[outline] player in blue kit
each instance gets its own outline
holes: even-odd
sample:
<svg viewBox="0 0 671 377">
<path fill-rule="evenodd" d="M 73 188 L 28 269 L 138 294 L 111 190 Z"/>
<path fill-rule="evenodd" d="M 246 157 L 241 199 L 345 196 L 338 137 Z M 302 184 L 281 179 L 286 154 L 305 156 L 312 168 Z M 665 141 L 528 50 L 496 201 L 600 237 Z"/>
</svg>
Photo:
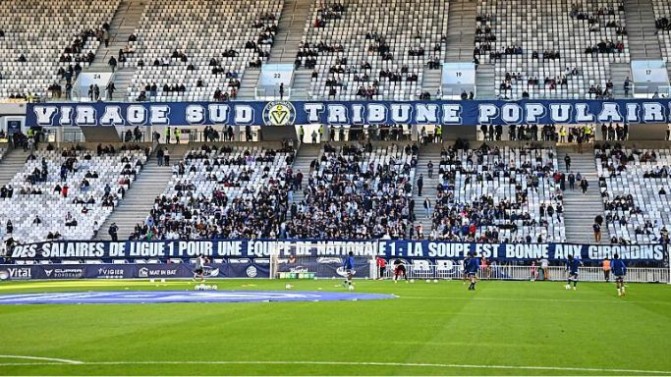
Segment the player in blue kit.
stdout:
<svg viewBox="0 0 671 377">
<path fill-rule="evenodd" d="M 624 278 L 626 274 L 627 269 L 625 264 L 623 260 L 619 258 L 619 254 L 614 254 L 613 259 L 611 263 L 611 270 L 615 278 L 616 285 L 618 293 L 618 296 L 625 296 Z"/>
<path fill-rule="evenodd" d="M 579 268 L 583 263 L 579 260 L 573 257 L 573 255 L 569 255 L 566 264 L 566 268 L 569 273 L 567 280 L 566 290 L 570 290 L 570 286 L 571 280 L 573 283 L 573 290 L 576 290 L 578 280 L 578 276 Z"/>
<path fill-rule="evenodd" d="M 346 279 L 343 284 L 348 287 L 349 290 L 353 290 L 354 288 L 352 284 L 352 279 L 354 267 L 354 261 L 353 252 L 349 252 L 348 256 L 345 259 L 343 263 L 343 267 L 347 275 Z"/>
<path fill-rule="evenodd" d="M 461 269 L 463 284 L 465 285 L 468 279 L 468 275 L 467 271 L 468 263 L 470 259 L 470 255 L 466 255 L 461 265 Z"/>
<path fill-rule="evenodd" d="M 476 257 L 474 252 L 471 252 L 466 266 L 465 267 L 467 275 L 470 281 L 470 284 L 468 290 L 475 290 L 477 272 L 479 271 L 480 265 L 480 259 Z"/>
</svg>

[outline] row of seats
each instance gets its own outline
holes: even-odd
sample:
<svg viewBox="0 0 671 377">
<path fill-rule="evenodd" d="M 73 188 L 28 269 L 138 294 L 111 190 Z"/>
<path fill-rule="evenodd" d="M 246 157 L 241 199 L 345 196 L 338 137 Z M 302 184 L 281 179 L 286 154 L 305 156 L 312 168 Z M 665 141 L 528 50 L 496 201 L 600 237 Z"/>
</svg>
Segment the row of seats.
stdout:
<svg viewBox="0 0 671 377">
<path fill-rule="evenodd" d="M 481 0 L 477 8 L 478 16 L 477 26 L 481 33 L 476 43 L 476 57 L 480 63 L 491 63 L 495 65 L 495 91 L 498 96 L 521 100 L 526 90 L 531 98 L 596 98 L 589 90 L 591 86 L 605 88 L 610 76 L 610 63 L 629 63 L 630 59 L 628 37 L 617 32 L 619 27 L 626 28 L 624 9 L 617 0 L 580 1 L 566 0 L 543 2 L 527 0 Z M 622 52 L 586 53 L 586 49 L 597 46 L 602 42 L 623 43 Z M 500 84 L 505 81 L 506 74 L 519 74 L 519 80 L 511 80 L 509 89 L 501 89 Z M 560 54 L 556 59 L 543 59 L 544 52 Z M 528 86 L 528 80 L 534 78 L 540 81 L 539 86 Z M 546 78 L 556 80 L 556 88 L 544 83 Z M 518 48 L 514 53 L 506 54 L 506 48 Z M 567 83 L 563 87 L 559 84 L 565 76 Z M 498 52 L 503 54 L 500 58 L 491 55 Z M 538 53 L 538 58 L 532 58 L 533 51 Z"/>
<path fill-rule="evenodd" d="M 431 239 L 478 242 L 565 242 L 565 227 L 563 219 L 563 196 L 559 184 L 553 177 L 558 165 L 555 151 L 551 149 L 503 148 L 467 150 L 451 147 L 442 151 L 438 170 L 439 178 L 438 192 L 432 217 L 433 226 L 430 235 Z"/>
<path fill-rule="evenodd" d="M 266 0 L 200 1 L 177 2 L 166 0 L 156 0 L 148 4 L 139 26 L 135 33 L 137 40 L 130 43 L 135 52 L 127 55 L 126 65 L 137 67 L 140 61 L 144 62 L 144 67 L 138 67 L 127 93 L 129 100 L 136 100 L 147 85 L 156 84 L 158 88 L 156 95 L 150 99 L 159 101 L 192 100 L 211 100 L 216 89 L 229 90 L 229 79 L 225 73 L 233 73 L 240 80 L 250 64 L 266 61 L 272 45 L 258 36 L 268 34 L 274 36 L 275 32 L 264 31 L 277 25 L 284 2 L 280 0 Z M 176 98 L 177 94 L 165 93 L 162 89 L 165 84 L 178 86 L 183 84 L 187 90 Z M 208 90 L 199 90 L 197 85 L 200 79 Z M 248 42 L 254 42 L 257 48 L 246 48 Z M 219 68 L 222 73 L 213 74 L 213 68 Z M 210 65 L 212 59 L 216 59 L 216 65 Z M 158 60 L 159 66 L 153 65 Z M 144 93 L 148 98 L 151 93 Z"/>
<path fill-rule="evenodd" d="M 288 209 L 287 194 L 294 152 L 291 148 L 276 150 L 258 147 L 204 147 L 189 151 L 182 160 L 172 166 L 173 176 L 162 195 L 157 197 L 150 213 L 142 224 L 137 224 L 131 239 L 166 239 L 259 238 L 263 237 L 278 238 L 279 226 Z"/>
<path fill-rule="evenodd" d="M 0 233 L 4 238 L 23 243 L 44 241 L 48 239 L 88 240 L 93 238 L 105 220 L 109 216 L 147 160 L 144 151 L 123 151 L 115 153 L 97 155 L 95 151 L 78 150 L 74 149 L 61 152 L 55 151 L 38 151 L 31 154 L 23 167 L 2 190 L 0 212 Z"/>
<path fill-rule="evenodd" d="M 46 95 L 47 87 L 62 78 L 57 73 L 60 67 L 67 69 L 71 63 L 59 62 L 59 58 L 81 33 L 101 28 L 104 23 L 110 21 L 121 0 L 74 0 L 65 2 L 57 1 L 22 0 L 7 0 L 0 2 L 0 30 L 5 35 L 0 37 L 0 98 L 38 96 Z M 82 48 L 82 53 L 95 52 L 99 43 L 95 38 L 89 38 Z M 25 57 L 25 62 L 19 61 L 20 56 Z"/>
<path fill-rule="evenodd" d="M 314 71 L 309 93 L 315 98 L 329 98 L 343 100 L 355 100 L 365 98 L 357 94 L 362 87 L 373 90 L 373 99 L 417 99 L 421 91 L 425 65 L 434 56 L 440 61 L 444 61 L 446 46 L 443 38 L 447 30 L 449 1 L 443 0 L 425 0 L 417 1 L 395 0 L 352 0 L 342 4 L 338 3 L 329 4 L 319 1 L 315 1 L 304 31 L 304 38 L 301 52 L 317 51 L 318 57 L 297 56 L 302 66 Z M 378 75 L 381 70 L 399 74 L 402 78 L 400 82 L 393 82 Z M 354 75 L 361 77 L 364 73 L 371 77 L 368 82 L 355 81 Z M 342 68 L 347 73 L 330 73 L 331 67 Z M 406 81 L 408 74 L 417 74 L 417 81 Z M 318 51 L 319 44 L 337 51 Z M 306 63 L 311 59 L 315 59 L 313 68 Z M 361 69 L 363 63 L 369 63 L 371 68 Z M 336 80 L 337 86 L 330 85 L 326 81 Z M 411 53 L 424 50 L 422 55 Z M 407 68 L 408 73 L 402 73 L 403 67 Z M 386 52 L 392 57 L 383 57 Z M 435 51 L 437 45 L 441 51 Z"/>
<path fill-rule="evenodd" d="M 605 220 L 610 234 L 620 243 L 646 244 L 659 242 L 664 227 L 671 224 L 671 185 L 669 185 L 669 177 L 671 162 L 671 149 L 651 150 L 625 149 L 619 148 L 607 149 L 595 149 L 596 164 L 605 212 Z"/>
<path fill-rule="evenodd" d="M 657 36 L 660 44 L 660 48 L 662 53 L 662 56 L 667 62 L 671 56 L 671 33 L 668 26 L 664 27 L 661 22 L 657 24 L 658 30 Z M 671 4 L 666 0 L 652 0 L 652 5 L 655 18 L 658 22 L 664 19 L 671 23 Z M 653 23 L 653 20 L 649 21 Z"/>
</svg>

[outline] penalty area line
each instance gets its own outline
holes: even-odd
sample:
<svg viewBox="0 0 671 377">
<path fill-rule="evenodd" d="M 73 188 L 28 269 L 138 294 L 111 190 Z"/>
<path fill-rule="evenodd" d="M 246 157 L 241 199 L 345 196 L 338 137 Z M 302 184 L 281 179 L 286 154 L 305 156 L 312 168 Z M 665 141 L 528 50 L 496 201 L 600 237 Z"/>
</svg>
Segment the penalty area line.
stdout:
<svg viewBox="0 0 671 377">
<path fill-rule="evenodd" d="M 30 357 L 24 356 L 0 355 L 0 357 L 33 360 L 44 360 L 44 362 L 6 363 L 0 363 L 0 367 L 13 366 L 29 366 L 62 365 L 94 366 L 117 365 L 318 365 L 341 366 L 384 366 L 418 368 L 440 368 L 463 369 L 525 370 L 548 371 L 615 373 L 671 375 L 671 371 L 609 368 L 534 366 L 492 365 L 457 364 L 443 363 L 413 363 L 391 362 L 355 362 L 333 361 L 210 361 L 195 361 L 191 360 L 183 361 L 79 361 L 63 359 Z"/>
<path fill-rule="evenodd" d="M 66 359 L 59 358 L 41 357 L 36 356 L 14 355 L 0 355 L 0 359 L 16 359 L 36 361 L 44 361 L 49 363 L 31 363 L 34 364 L 52 364 L 56 365 L 61 364 L 70 364 L 74 365 L 83 364 L 83 362 L 81 361 Z M 13 363 L 20 365 L 24 363 Z M 5 364 L 0 362 L 0 366 Z"/>
</svg>

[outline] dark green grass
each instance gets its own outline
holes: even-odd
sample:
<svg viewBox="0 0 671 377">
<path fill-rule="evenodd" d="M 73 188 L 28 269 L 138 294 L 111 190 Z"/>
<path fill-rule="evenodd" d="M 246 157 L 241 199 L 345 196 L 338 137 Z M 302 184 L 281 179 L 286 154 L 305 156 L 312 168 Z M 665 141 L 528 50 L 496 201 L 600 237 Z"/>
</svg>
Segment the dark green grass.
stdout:
<svg viewBox="0 0 671 377">
<path fill-rule="evenodd" d="M 42 362 L 0 357 L 0 375 L 218 375 L 222 374 L 419 375 L 473 374 L 558 375 L 610 375 L 651 374 L 644 371 L 665 371 L 671 376 L 671 359 L 667 356 L 671 345 L 671 287 L 664 285 L 629 285 L 627 297 L 618 298 L 613 284 L 578 284 L 578 291 L 565 291 L 563 283 L 499 282 L 480 282 L 476 292 L 471 292 L 460 282 L 397 284 L 387 281 L 357 281 L 357 292 L 396 293 L 398 299 L 379 301 L 284 303 L 101 305 L 44 305 L 0 306 L 0 354 L 72 359 L 84 362 L 80 365 L 55 365 Z M 190 282 L 170 282 L 164 286 L 142 282 L 96 282 L 0 283 L 0 293 L 114 289 L 193 289 Z M 285 281 L 216 281 L 220 289 L 284 289 Z M 342 290 L 335 280 L 292 281 L 295 290 Z M 348 363 L 352 364 L 263 364 L 264 361 Z M 198 362 L 241 362 L 237 364 L 199 364 Z M 523 369 L 517 367 L 572 368 L 576 369 Z M 372 363 L 402 363 L 398 366 L 361 364 Z M 147 364 L 133 364 L 128 362 L 151 362 Z"/>
</svg>

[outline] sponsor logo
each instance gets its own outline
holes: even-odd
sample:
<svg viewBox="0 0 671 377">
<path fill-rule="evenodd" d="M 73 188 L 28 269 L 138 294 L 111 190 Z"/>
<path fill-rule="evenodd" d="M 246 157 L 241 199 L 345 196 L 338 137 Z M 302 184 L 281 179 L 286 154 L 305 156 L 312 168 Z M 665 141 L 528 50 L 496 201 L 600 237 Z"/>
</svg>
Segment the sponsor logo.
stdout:
<svg viewBox="0 0 671 377">
<path fill-rule="evenodd" d="M 321 257 L 317 258 L 317 263 L 322 264 L 342 264 L 342 262 L 341 258 L 335 257 Z"/>
<path fill-rule="evenodd" d="M 348 275 L 347 271 L 344 267 L 340 266 L 342 267 L 338 267 L 336 271 L 336 274 L 343 277 L 347 277 Z M 354 275 L 356 274 L 356 270 L 353 269 L 349 271 L 351 271 L 352 275 Z"/>
<path fill-rule="evenodd" d="M 138 277 L 142 278 L 157 277 L 173 277 L 178 275 L 178 268 L 154 269 L 146 267 L 143 267 L 138 270 Z"/>
<path fill-rule="evenodd" d="M 292 267 L 289 272 L 294 273 L 302 273 L 309 272 L 309 271 L 307 267 L 299 266 L 295 266 L 297 267 Z"/>
<path fill-rule="evenodd" d="M 0 280 L 26 280 L 32 278 L 32 273 L 31 268 L 27 267 L 14 267 L 10 268 L 5 269 L 7 270 L 0 271 Z"/>
<path fill-rule="evenodd" d="M 263 120 L 265 125 L 278 126 L 293 125 L 296 118 L 296 109 L 289 101 L 274 101 L 268 103 L 263 110 Z"/>
<path fill-rule="evenodd" d="M 144 267 L 139 269 L 138 276 L 141 278 L 145 278 L 149 277 L 149 269 Z"/>
<path fill-rule="evenodd" d="M 97 278 L 110 279 L 122 279 L 124 276 L 124 270 L 121 268 L 116 268 L 104 267 L 98 269 L 98 274 Z"/>
<path fill-rule="evenodd" d="M 209 268 L 211 269 L 207 269 L 204 271 L 206 276 L 211 277 L 218 277 L 220 273 L 220 272 L 219 268 Z"/>
<path fill-rule="evenodd" d="M 247 277 L 253 278 L 257 276 L 258 275 L 258 271 L 256 267 L 252 266 L 249 267 L 245 270 Z"/>
<path fill-rule="evenodd" d="M 81 268 L 57 268 L 55 269 L 44 269 L 45 275 L 46 273 L 47 278 L 62 279 L 77 279 L 81 278 L 84 274 L 84 270 Z"/>
<path fill-rule="evenodd" d="M 436 270 L 443 272 L 450 273 L 450 274 L 455 272 L 455 265 L 453 261 L 451 260 L 435 260 Z"/>
</svg>

